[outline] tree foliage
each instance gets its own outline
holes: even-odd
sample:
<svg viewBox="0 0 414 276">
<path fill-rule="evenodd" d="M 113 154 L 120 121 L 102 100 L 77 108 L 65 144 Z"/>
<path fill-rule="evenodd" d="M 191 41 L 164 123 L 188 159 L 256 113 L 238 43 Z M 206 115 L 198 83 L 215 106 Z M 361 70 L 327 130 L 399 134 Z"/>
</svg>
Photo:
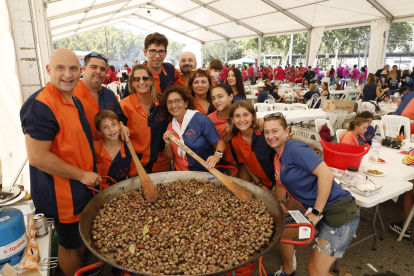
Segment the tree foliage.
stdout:
<svg viewBox="0 0 414 276">
<path fill-rule="evenodd" d="M 400 49 L 405 52 L 409 52 L 414 50 L 413 43 L 413 33 L 414 21 L 409 22 L 403 22 L 395 23 L 391 24 L 389 34 L 388 42 L 387 47 L 387 51 L 391 52 L 397 50 L 395 49 Z"/>
<path fill-rule="evenodd" d="M 204 54 L 203 63 L 206 64 L 212 60 L 213 59 L 219 59 L 224 62 L 225 60 L 225 42 L 221 42 L 219 43 L 213 43 L 205 44 L 204 47 Z M 230 41 L 229 40 L 227 50 L 228 48 L 228 61 L 233 60 L 239 59 L 245 56 L 246 52 L 241 49 L 239 41 Z"/>
<path fill-rule="evenodd" d="M 109 60 L 133 60 L 138 59 L 143 62 L 146 59 L 143 53 L 145 36 L 141 33 L 135 34 L 130 30 L 123 29 L 112 26 L 106 27 L 106 32 L 108 51 L 108 56 Z M 105 36 L 104 27 L 71 37 L 59 40 L 53 43 L 54 49 L 62 48 L 63 47 L 68 48 L 74 51 L 82 51 L 97 52 L 106 55 Z M 183 45 L 170 40 L 167 50 L 168 52 L 166 59 L 176 64 L 183 48 Z"/>
</svg>

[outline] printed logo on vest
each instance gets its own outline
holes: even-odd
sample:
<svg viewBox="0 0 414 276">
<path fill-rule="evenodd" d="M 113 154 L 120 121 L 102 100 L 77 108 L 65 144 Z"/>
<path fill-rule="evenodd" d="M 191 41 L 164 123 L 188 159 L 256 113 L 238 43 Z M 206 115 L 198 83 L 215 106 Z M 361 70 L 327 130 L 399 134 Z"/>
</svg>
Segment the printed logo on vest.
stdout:
<svg viewBox="0 0 414 276">
<path fill-rule="evenodd" d="M 191 135 L 195 134 L 195 131 L 193 129 L 189 129 L 185 134 L 186 135 Z"/>
</svg>

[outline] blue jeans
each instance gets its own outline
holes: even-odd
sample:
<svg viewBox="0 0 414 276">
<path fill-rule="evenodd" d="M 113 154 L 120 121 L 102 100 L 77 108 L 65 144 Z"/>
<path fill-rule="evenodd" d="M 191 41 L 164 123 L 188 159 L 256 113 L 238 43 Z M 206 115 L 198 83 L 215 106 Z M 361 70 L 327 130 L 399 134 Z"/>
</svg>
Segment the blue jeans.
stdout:
<svg viewBox="0 0 414 276">
<path fill-rule="evenodd" d="M 255 83 L 254 77 L 249 77 L 249 79 L 251 83 L 251 85 L 254 85 Z"/>
<path fill-rule="evenodd" d="M 342 82 L 342 89 L 343 91 L 345 87 L 345 83 L 347 82 Z M 348 79 L 348 77 L 343 77 L 343 79 Z"/>
<path fill-rule="evenodd" d="M 315 239 L 316 243 L 316 247 L 323 253 L 330 256 L 335 257 L 341 258 L 350 242 L 354 237 L 359 224 L 360 218 L 359 213 L 355 218 L 345 224 L 333 227 L 328 225 L 324 220 L 320 220 L 315 227 L 315 234 L 319 231 L 319 235 L 317 239 Z M 325 241 L 329 244 L 325 247 L 319 243 L 319 238 Z"/>
</svg>

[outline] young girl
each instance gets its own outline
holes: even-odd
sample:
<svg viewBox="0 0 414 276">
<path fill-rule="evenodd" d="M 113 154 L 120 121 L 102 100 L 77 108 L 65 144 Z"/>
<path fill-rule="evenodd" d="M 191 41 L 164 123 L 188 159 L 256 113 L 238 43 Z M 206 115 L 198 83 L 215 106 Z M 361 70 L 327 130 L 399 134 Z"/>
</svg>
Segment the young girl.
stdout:
<svg viewBox="0 0 414 276">
<path fill-rule="evenodd" d="M 233 91 L 229 85 L 225 84 L 217 84 L 213 89 L 211 93 L 212 103 L 217 110 L 210 114 L 208 116 L 213 123 L 217 130 L 221 138 L 226 145 L 226 149 L 223 153 L 223 160 L 226 166 L 237 167 L 237 163 L 232 154 L 231 141 L 232 137 L 229 131 L 230 113 L 233 101 Z M 233 171 L 229 169 L 227 173 L 230 175 Z M 238 177 L 237 173 L 234 177 Z"/>
<path fill-rule="evenodd" d="M 347 132 L 341 137 L 340 142 L 352 145 L 364 145 L 365 141 L 364 135 L 367 130 L 369 123 L 367 119 L 363 118 L 357 118 L 357 119 L 349 123 L 348 132 Z"/>
<path fill-rule="evenodd" d="M 266 144 L 263 133 L 259 131 L 255 111 L 252 105 L 247 100 L 244 100 L 233 103 L 230 113 L 231 122 L 230 127 L 230 132 L 232 136 L 231 144 L 233 148 L 237 158 L 240 163 L 244 163 L 245 168 L 247 169 L 248 175 L 241 175 L 239 172 L 239 178 L 251 182 L 252 178 L 255 184 L 270 192 L 275 183 L 273 163 L 275 152 L 271 147 Z"/>
</svg>

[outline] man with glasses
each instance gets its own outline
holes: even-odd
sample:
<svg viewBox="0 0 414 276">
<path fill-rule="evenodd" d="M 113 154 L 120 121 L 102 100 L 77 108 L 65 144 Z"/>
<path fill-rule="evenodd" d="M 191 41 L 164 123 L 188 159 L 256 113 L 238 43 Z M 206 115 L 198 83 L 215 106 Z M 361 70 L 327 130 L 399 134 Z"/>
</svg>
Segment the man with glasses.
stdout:
<svg viewBox="0 0 414 276">
<path fill-rule="evenodd" d="M 187 51 L 181 54 L 179 58 L 179 64 L 180 70 L 182 74 L 183 79 L 186 84 L 187 88 L 188 86 L 188 85 L 190 74 L 197 66 L 197 62 L 196 57 L 193 52 Z"/>
<path fill-rule="evenodd" d="M 167 55 L 168 39 L 162 34 L 155 32 L 155 33 L 148 35 L 145 40 L 144 45 L 145 47 L 143 51 L 148 61 L 148 66 L 153 74 L 156 86 L 156 93 L 162 93 L 169 87 L 175 85 L 179 85 L 186 86 L 181 75 L 175 68 L 172 64 L 168 63 L 164 63 L 164 60 Z"/>
<path fill-rule="evenodd" d="M 82 80 L 78 82 L 77 86 L 75 87 L 73 95 L 79 99 L 82 103 L 84 111 L 92 132 L 93 140 L 96 141 L 101 139 L 102 137 L 95 128 L 94 117 L 99 111 L 104 109 L 111 110 L 119 117 L 121 124 L 121 137 L 123 141 L 126 141 L 129 134 L 128 128 L 126 127 L 127 119 L 122 110 L 118 101 L 117 97 L 112 90 L 102 86 L 104 80 L 106 75 L 106 68 L 108 61 L 104 55 L 94 52 L 92 52 L 85 56 L 84 61 L 85 65 L 83 66 L 84 76 Z"/>
<path fill-rule="evenodd" d="M 51 81 L 29 97 L 20 110 L 20 116 L 22 128 L 25 138 L 27 151 L 30 167 L 31 194 L 37 212 L 42 213 L 48 218 L 53 218 L 59 242 L 58 254 L 60 267 L 65 275 L 72 275 L 83 266 L 83 259 L 86 248 L 79 233 L 79 219 L 84 208 L 93 197 L 93 192 L 88 188 L 99 184 L 102 179 L 97 173 L 95 156 L 90 126 L 86 118 L 82 104 L 77 98 L 73 96 L 73 91 L 79 80 L 80 74 L 79 59 L 73 51 L 65 48 L 56 49 L 51 55 L 46 69 Z"/>
</svg>

